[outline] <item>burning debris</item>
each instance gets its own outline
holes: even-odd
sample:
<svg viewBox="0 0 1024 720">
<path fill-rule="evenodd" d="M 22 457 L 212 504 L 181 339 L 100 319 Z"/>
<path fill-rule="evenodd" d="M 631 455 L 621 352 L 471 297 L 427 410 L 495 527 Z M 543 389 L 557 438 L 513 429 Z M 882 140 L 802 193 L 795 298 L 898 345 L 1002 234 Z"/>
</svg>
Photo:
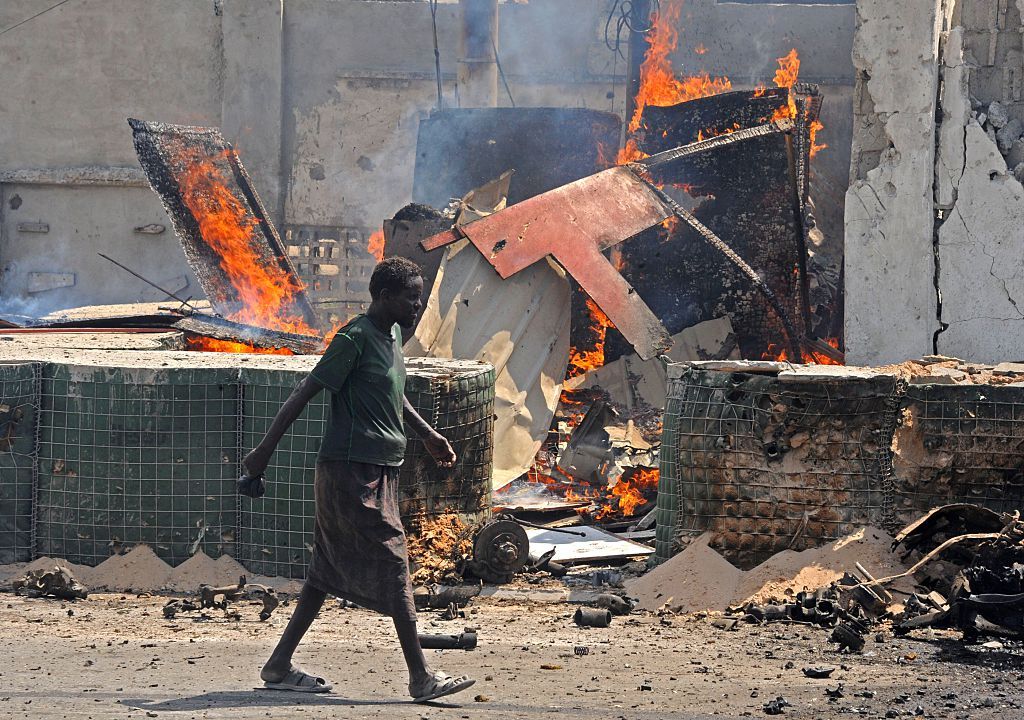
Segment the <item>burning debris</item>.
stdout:
<svg viewBox="0 0 1024 720">
<path fill-rule="evenodd" d="M 129 118 L 139 159 L 154 190 L 160 195 L 191 266 L 218 317 L 190 317 L 183 321 L 192 349 L 226 352 L 253 352 L 268 351 L 313 352 L 320 344 L 317 317 L 277 232 L 235 150 L 216 129 L 151 123 Z M 211 331 L 220 319 L 227 320 Z"/>
</svg>

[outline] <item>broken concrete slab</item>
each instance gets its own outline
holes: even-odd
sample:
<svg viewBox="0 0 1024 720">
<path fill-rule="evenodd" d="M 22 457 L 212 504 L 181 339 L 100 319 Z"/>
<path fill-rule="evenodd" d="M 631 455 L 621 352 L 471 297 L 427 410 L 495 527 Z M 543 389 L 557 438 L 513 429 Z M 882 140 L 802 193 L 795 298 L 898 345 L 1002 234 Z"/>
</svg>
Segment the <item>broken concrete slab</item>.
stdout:
<svg viewBox="0 0 1024 720">
<path fill-rule="evenodd" d="M 1024 186 L 1009 172 L 999 150 L 978 123 L 972 119 L 965 130 L 965 164 L 957 187 L 956 202 L 938 231 L 938 250 L 940 261 L 939 286 L 943 298 L 942 319 L 949 326 L 937 337 L 937 349 L 944 354 L 954 354 L 971 361 L 993 363 L 1021 356 L 1020 330 L 1024 319 L 1024 278 L 1020 256 L 1021 229 L 1024 225 Z"/>
<path fill-rule="evenodd" d="M 938 49 L 943 7 L 938 0 L 895 4 L 885 0 L 860 0 L 853 56 L 858 73 L 854 107 L 855 116 L 850 188 L 846 198 L 845 235 L 845 337 L 849 363 L 863 365 L 897 362 L 933 351 L 932 338 L 938 326 L 933 254 L 933 198 Z"/>
<path fill-rule="evenodd" d="M 935 196 L 936 206 L 941 209 L 951 208 L 956 201 L 956 188 L 963 170 L 964 156 L 964 130 L 971 115 L 971 106 L 968 87 L 969 71 L 963 55 L 963 27 L 955 27 L 947 34 L 943 41 L 944 51 L 942 69 L 942 92 L 940 100 L 942 114 L 939 129 L 935 169 Z"/>
<path fill-rule="evenodd" d="M 664 407 L 667 379 L 664 363 L 659 359 L 644 361 L 634 355 L 627 355 L 583 375 L 566 381 L 565 386 L 569 389 L 600 387 L 609 393 L 614 401 L 623 405 L 629 410 L 642 402 L 654 407 Z M 674 362 L 719 359 L 740 360 L 740 354 L 731 323 L 727 316 L 704 322 L 682 331 L 672 337 L 672 346 L 665 355 Z"/>
</svg>

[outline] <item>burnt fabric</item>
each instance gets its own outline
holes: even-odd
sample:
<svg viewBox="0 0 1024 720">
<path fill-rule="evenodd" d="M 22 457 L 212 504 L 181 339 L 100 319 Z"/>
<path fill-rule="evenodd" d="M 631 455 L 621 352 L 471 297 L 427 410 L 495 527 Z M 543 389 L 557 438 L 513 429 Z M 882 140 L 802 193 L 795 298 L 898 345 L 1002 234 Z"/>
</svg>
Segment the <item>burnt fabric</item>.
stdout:
<svg viewBox="0 0 1024 720">
<path fill-rule="evenodd" d="M 315 500 L 314 547 L 306 581 L 318 589 L 393 618 L 415 620 L 415 609 L 409 575 L 406 537 L 401 523 L 397 499 L 399 468 L 346 461 L 318 461 L 315 473 Z"/>
</svg>

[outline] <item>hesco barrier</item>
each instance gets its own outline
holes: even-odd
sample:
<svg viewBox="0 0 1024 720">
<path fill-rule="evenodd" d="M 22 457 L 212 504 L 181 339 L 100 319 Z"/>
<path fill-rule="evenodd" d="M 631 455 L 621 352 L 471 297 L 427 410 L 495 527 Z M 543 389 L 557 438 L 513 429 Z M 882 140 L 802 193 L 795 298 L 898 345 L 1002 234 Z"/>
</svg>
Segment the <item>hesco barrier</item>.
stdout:
<svg viewBox="0 0 1024 720">
<path fill-rule="evenodd" d="M 413 531 L 422 518 L 437 516 L 451 509 L 472 523 L 484 517 L 489 507 L 493 446 L 494 369 L 489 365 L 470 361 L 444 361 L 413 358 L 407 361 L 406 395 L 417 412 L 450 440 L 459 459 L 454 469 L 439 469 L 412 433 L 399 480 L 399 493 L 403 522 Z M 302 578 L 309 558 L 314 506 L 313 487 L 314 466 L 326 415 L 326 394 L 313 401 L 280 444 L 267 471 L 268 494 L 257 502 L 241 498 L 241 541 L 239 558 L 249 570 L 262 574 Z M 251 448 L 264 434 L 277 410 L 303 374 L 284 371 L 248 370 L 243 371 L 244 403 L 244 447 Z"/>
<path fill-rule="evenodd" d="M 37 363 L 0 364 L 0 564 L 26 561 L 32 559 L 33 539 L 33 503 L 37 466 L 37 404 L 40 393 L 42 365 Z"/>
<path fill-rule="evenodd" d="M 39 440 L 38 491 L 35 508 L 37 553 L 92 565 L 127 547 L 146 542 L 171 565 L 184 561 L 199 548 L 214 556 L 233 553 L 237 522 L 236 480 L 238 467 L 238 372 L 230 369 L 172 368 L 148 369 L 48 364 L 44 365 Z"/>
<path fill-rule="evenodd" d="M 144 542 L 174 566 L 201 549 L 211 555 L 232 554 L 252 572 L 299 577 L 304 574 L 312 532 L 313 471 L 326 417 L 326 393 L 316 398 L 283 439 L 268 470 L 269 490 L 262 500 L 239 498 L 234 488 L 242 456 L 258 442 L 283 401 L 307 371 L 303 369 L 106 367 L 50 363 L 0 364 L 0 562 L 25 561 L 42 554 L 93 566 L 122 549 Z M 404 520 L 413 527 L 419 518 L 439 514 L 451 508 L 473 520 L 483 516 L 489 506 L 493 429 L 494 371 L 488 364 L 466 361 L 410 360 L 406 392 L 413 406 L 451 440 L 460 459 L 455 469 L 439 469 L 425 455 L 421 443 L 412 438 L 400 481 Z"/>
<path fill-rule="evenodd" d="M 1024 387 L 910 385 L 891 376 L 785 377 L 704 369 L 699 366 L 671 365 L 664 421 L 655 562 L 665 561 L 677 551 L 681 537 L 714 531 L 713 545 L 736 564 L 748 567 L 783 549 L 805 549 L 842 536 L 865 524 L 894 530 L 934 506 L 957 501 L 977 503 L 1001 512 L 1020 508 L 1024 499 Z"/>
</svg>

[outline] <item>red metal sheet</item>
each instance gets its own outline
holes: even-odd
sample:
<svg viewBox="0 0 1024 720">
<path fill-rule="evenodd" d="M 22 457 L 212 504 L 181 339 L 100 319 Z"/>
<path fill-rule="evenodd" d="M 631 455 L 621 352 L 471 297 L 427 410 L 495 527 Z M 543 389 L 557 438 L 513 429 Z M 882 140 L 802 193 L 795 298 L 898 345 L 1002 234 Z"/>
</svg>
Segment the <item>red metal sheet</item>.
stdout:
<svg viewBox="0 0 1024 720">
<path fill-rule="evenodd" d="M 484 254 L 502 277 L 506 278 L 550 254 L 562 261 L 566 253 L 585 247 L 602 250 L 664 220 L 672 214 L 649 188 L 624 167 L 616 167 L 582 179 L 518 203 L 490 216 L 464 226 L 460 229 Z"/>
<path fill-rule="evenodd" d="M 671 213 L 653 193 L 626 168 L 618 166 L 527 200 L 459 228 L 505 279 L 549 255 L 553 256 L 593 299 L 642 359 L 649 359 L 666 350 L 671 344 L 668 333 L 659 320 L 601 251 L 667 218 Z M 437 248 L 449 239 L 435 236 L 423 243 Z"/>
</svg>

